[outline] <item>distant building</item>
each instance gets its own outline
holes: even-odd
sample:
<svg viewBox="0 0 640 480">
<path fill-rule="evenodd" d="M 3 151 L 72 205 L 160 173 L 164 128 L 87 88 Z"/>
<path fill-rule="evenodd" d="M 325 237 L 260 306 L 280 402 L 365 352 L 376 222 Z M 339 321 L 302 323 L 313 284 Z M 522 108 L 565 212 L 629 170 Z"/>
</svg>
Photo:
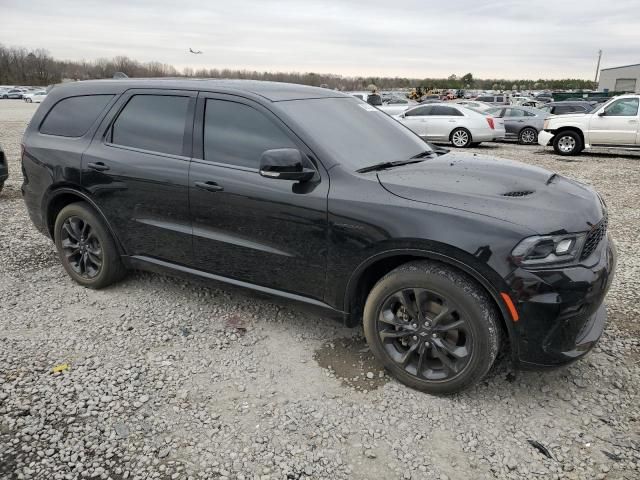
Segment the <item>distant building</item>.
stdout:
<svg viewBox="0 0 640 480">
<path fill-rule="evenodd" d="M 640 93 L 640 64 L 631 65 L 602 69 L 600 70 L 599 85 L 599 91 L 605 90 L 623 92 Z"/>
</svg>

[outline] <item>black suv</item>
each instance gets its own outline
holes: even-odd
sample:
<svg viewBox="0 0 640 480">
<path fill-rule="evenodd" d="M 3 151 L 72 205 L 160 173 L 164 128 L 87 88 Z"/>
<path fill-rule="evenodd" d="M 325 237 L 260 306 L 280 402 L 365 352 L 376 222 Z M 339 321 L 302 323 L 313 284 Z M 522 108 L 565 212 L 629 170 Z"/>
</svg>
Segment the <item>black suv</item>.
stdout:
<svg viewBox="0 0 640 480">
<path fill-rule="evenodd" d="M 5 183 L 9 175 L 7 159 L 3 150 L 0 145 L 0 192 L 2 191 Z"/>
<path fill-rule="evenodd" d="M 123 277 L 128 268 L 178 272 L 253 289 L 318 307 L 354 326 L 362 322 L 370 348 L 387 369 L 407 385 L 433 393 L 457 392 L 485 376 L 500 350 L 507 348 L 519 367 L 555 366 L 574 361 L 591 349 L 603 331 L 606 316 L 603 301 L 612 280 L 616 255 L 607 233 L 607 209 L 597 193 L 585 185 L 536 167 L 469 154 L 437 153 L 411 131 L 386 114 L 356 98 L 325 89 L 275 83 L 240 81 L 126 79 L 82 82 L 55 87 L 40 106 L 25 133 L 22 158 L 24 198 L 34 225 L 53 239 L 67 273 L 81 285 L 100 289 Z"/>
</svg>

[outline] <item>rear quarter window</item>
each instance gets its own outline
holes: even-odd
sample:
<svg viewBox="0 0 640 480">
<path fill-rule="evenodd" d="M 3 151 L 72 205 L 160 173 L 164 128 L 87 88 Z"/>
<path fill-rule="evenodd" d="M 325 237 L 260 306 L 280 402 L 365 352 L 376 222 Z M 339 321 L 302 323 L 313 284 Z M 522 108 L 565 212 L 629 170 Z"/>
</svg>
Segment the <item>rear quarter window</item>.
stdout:
<svg viewBox="0 0 640 480">
<path fill-rule="evenodd" d="M 40 127 L 40 133 L 49 135 L 53 135 L 67 137 L 81 137 L 86 133 L 113 97 L 115 95 L 89 95 L 66 98 L 55 104 L 46 116 Z"/>
</svg>

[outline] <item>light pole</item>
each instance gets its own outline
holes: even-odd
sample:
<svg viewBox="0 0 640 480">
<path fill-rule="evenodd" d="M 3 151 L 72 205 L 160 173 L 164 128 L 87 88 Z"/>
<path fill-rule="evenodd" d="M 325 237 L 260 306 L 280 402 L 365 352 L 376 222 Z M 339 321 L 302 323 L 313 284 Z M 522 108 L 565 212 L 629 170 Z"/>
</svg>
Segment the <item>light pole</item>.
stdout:
<svg viewBox="0 0 640 480">
<path fill-rule="evenodd" d="M 602 54 L 602 50 L 599 50 L 598 53 L 598 58 L 595 75 L 594 83 L 597 83 L 598 81 L 599 69 L 601 61 Z"/>
</svg>

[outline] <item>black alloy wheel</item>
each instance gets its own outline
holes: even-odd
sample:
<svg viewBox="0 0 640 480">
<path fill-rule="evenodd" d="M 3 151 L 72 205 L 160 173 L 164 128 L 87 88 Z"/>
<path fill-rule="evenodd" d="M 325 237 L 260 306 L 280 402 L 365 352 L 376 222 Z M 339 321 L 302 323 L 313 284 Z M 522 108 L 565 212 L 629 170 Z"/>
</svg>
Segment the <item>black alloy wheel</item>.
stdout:
<svg viewBox="0 0 640 480">
<path fill-rule="evenodd" d="M 85 220 L 76 216 L 72 216 L 65 219 L 62 228 L 61 236 L 62 248 L 67 261 L 71 268 L 80 276 L 87 279 L 93 279 L 99 274 L 103 264 L 103 254 L 100 241 L 91 225 Z"/>
<path fill-rule="evenodd" d="M 389 356 L 408 373 L 421 379 L 432 380 L 448 380 L 462 372 L 468 363 L 472 352 L 472 344 L 469 329 L 464 318 L 453 301 L 435 292 L 422 288 L 404 288 L 389 296 L 380 310 L 377 324 L 378 334 L 384 348 Z"/>
<path fill-rule="evenodd" d="M 403 383 L 413 388 L 435 394 L 448 394 L 458 392 L 476 383 L 483 378 L 492 366 L 500 348 L 500 314 L 495 304 L 484 289 L 471 278 L 458 270 L 440 262 L 416 261 L 401 266 L 390 272 L 377 282 L 366 300 L 363 317 L 365 337 L 372 352 L 391 374 Z"/>
<path fill-rule="evenodd" d="M 122 262 L 115 242 L 105 222 L 90 205 L 84 202 L 76 202 L 68 205 L 61 210 L 57 216 L 54 228 L 54 238 L 60 260 L 65 269 L 71 278 L 81 285 L 96 289 L 107 286 L 119 280 L 126 274 L 126 270 Z"/>
</svg>

